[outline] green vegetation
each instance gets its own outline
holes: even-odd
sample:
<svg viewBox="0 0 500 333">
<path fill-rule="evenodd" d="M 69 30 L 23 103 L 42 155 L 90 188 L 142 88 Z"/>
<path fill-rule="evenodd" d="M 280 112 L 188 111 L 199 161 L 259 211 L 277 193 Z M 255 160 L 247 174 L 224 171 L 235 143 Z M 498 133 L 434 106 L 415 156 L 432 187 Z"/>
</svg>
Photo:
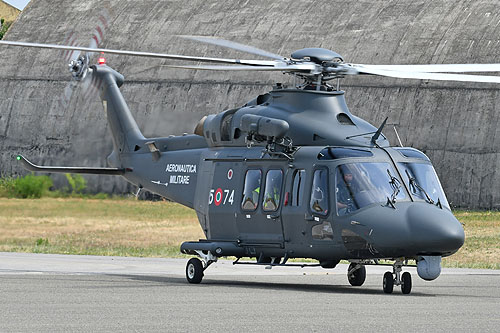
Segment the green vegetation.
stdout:
<svg viewBox="0 0 500 333">
<path fill-rule="evenodd" d="M 0 199 L 0 251 L 73 254 L 155 257 L 182 257 L 178 249 L 183 241 L 205 238 L 193 210 L 174 203 L 163 201 L 158 202 L 142 201 L 128 198 L 100 200 L 71 197 L 67 198 L 15 199 Z M 459 267 L 500 269 L 500 212 L 484 211 L 456 211 L 455 215 L 464 225 L 466 236 L 466 243 L 456 254 L 443 259 L 443 267 Z"/>
<path fill-rule="evenodd" d="M 5 22 L 4 18 L 0 19 L 0 40 L 4 38 L 3 37 L 9 28 L 11 24 L 11 22 Z"/>
<path fill-rule="evenodd" d="M 86 187 L 86 181 L 81 175 L 77 174 L 72 175 L 70 174 L 65 174 L 66 177 L 70 186 L 71 186 L 71 193 L 74 194 L 81 194 L 82 192 Z"/>
<path fill-rule="evenodd" d="M 30 174 L 23 177 L 11 178 L 0 178 L 0 197 L 17 198 L 40 198 L 48 193 L 49 188 L 53 186 L 53 183 L 50 177 L 46 176 L 37 176 Z"/>
<path fill-rule="evenodd" d="M 30 174 L 24 177 L 10 178 L 0 178 L 0 198 L 10 198 L 0 200 L 0 251 L 129 256 L 170 257 L 180 256 L 179 247 L 182 241 L 199 239 L 204 237 L 193 211 L 176 204 L 165 202 L 145 202 L 124 198 L 109 199 L 108 195 L 103 193 L 95 194 L 84 193 L 88 185 L 81 175 L 66 175 L 68 186 L 60 190 L 54 190 L 52 180 L 47 176 L 37 176 Z M 448 267 L 460 267 L 500 269 L 500 212 L 459 210 L 454 213 L 464 226 L 466 237 L 465 245 L 455 254 L 443 259 L 443 266 Z"/>
<path fill-rule="evenodd" d="M 49 176 L 36 176 L 33 174 L 29 174 L 22 177 L 16 177 L 0 178 L 0 198 L 40 198 L 44 197 L 61 198 L 73 197 L 95 199 L 108 199 L 109 195 L 105 193 L 90 194 L 85 192 L 87 185 L 86 179 L 76 173 L 76 175 L 66 174 L 66 178 L 69 186 L 66 186 L 61 189 L 54 189 L 53 182 Z"/>
<path fill-rule="evenodd" d="M 174 203 L 141 201 L 133 199 L 103 200 L 72 198 L 43 198 L 34 200 L 18 199 L 0 199 L 0 251 L 98 255 L 156 257 L 181 257 L 179 250 L 180 244 L 186 240 L 196 240 L 204 237 L 193 210 Z"/>
<path fill-rule="evenodd" d="M 464 246 L 455 254 L 442 260 L 446 267 L 460 267 L 477 268 L 500 269 L 500 212 L 496 211 L 474 211 L 458 210 L 453 213 L 464 226 L 466 237 Z"/>
</svg>

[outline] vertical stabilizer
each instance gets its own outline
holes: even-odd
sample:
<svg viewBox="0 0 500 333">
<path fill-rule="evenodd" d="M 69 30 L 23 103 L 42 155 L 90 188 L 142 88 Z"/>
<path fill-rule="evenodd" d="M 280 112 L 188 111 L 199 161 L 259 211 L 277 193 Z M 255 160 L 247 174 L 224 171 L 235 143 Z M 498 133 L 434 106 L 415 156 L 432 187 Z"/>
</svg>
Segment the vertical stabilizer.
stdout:
<svg viewBox="0 0 500 333">
<path fill-rule="evenodd" d="M 94 77 L 100 89 L 100 95 L 107 117 L 113 139 L 114 149 L 118 154 L 132 152 L 135 150 L 136 145 L 141 145 L 145 138 L 139 129 L 136 122 L 131 113 L 119 89 L 124 81 L 124 76 L 106 65 L 97 65 L 92 67 Z"/>
</svg>

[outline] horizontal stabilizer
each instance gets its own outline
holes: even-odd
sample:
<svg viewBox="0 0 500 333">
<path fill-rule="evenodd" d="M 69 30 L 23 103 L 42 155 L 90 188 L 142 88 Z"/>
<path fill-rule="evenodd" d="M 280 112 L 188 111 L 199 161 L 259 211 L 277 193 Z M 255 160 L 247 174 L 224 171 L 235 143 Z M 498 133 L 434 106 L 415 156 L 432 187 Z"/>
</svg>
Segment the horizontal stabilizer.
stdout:
<svg viewBox="0 0 500 333">
<path fill-rule="evenodd" d="M 30 171 L 38 172 L 53 173 L 67 173 L 88 174 L 111 175 L 122 175 L 127 172 L 131 172 L 133 169 L 117 168 L 111 168 L 89 167 L 66 167 L 44 166 L 39 166 L 32 163 L 23 156 L 21 155 L 17 155 L 16 159 L 22 162 L 24 168 Z"/>
</svg>

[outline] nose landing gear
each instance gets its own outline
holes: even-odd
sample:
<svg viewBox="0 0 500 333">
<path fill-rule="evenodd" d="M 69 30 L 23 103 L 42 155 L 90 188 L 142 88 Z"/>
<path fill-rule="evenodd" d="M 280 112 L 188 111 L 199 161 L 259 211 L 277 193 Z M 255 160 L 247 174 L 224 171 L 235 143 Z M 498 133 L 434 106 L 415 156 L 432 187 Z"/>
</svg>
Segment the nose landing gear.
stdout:
<svg viewBox="0 0 500 333">
<path fill-rule="evenodd" d="M 213 255 L 208 251 L 200 251 L 196 250 L 197 254 L 200 256 L 201 260 L 197 258 L 192 258 L 187 262 L 186 269 L 186 277 L 188 282 L 194 284 L 198 284 L 202 281 L 204 274 L 204 270 L 211 264 L 217 261 L 217 257 Z"/>
<path fill-rule="evenodd" d="M 365 282 L 366 276 L 366 269 L 364 265 L 363 264 L 355 263 L 351 263 L 348 268 L 347 276 L 348 278 L 349 283 L 353 286 L 360 286 Z"/>
<path fill-rule="evenodd" d="M 383 279 L 383 288 L 384 292 L 389 294 L 393 292 L 394 285 L 401 286 L 402 294 L 410 294 L 412 287 L 412 283 L 411 276 L 409 272 L 405 272 L 401 274 L 402 271 L 403 261 L 402 259 L 397 259 L 393 266 L 393 273 L 389 272 L 385 272 Z"/>
</svg>

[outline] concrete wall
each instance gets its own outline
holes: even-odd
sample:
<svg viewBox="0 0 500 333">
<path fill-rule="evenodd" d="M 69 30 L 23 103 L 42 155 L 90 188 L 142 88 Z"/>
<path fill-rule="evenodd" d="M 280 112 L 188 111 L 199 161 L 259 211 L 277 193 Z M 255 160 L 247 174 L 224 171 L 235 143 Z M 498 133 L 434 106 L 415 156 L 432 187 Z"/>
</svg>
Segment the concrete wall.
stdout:
<svg viewBox="0 0 500 333">
<path fill-rule="evenodd" d="M 325 47 L 340 53 L 348 62 L 388 64 L 435 63 L 494 63 L 499 61 L 500 39 L 500 14 L 496 0 L 370 1 L 347 0 L 340 2 L 309 0 L 204 1 L 150 0 L 141 2 L 132 0 L 94 1 L 32 0 L 4 39 L 61 44 L 66 34 L 74 29 L 83 45 L 87 44 L 100 11 L 96 4 L 107 7 L 111 14 L 111 22 L 103 47 L 194 55 L 248 58 L 253 56 L 176 38 L 178 34 L 213 35 L 262 48 L 285 56 L 302 47 Z M 451 83 L 361 77 L 343 80 L 347 101 L 353 113 L 377 125 L 388 115 L 390 123 L 397 123 L 403 143 L 423 150 L 431 157 L 452 205 L 469 207 L 500 208 L 500 124 L 499 85 Z M 75 93 L 68 109 L 59 108 L 58 103 L 68 79 L 66 65 L 55 51 L 0 47 L 0 171 L 6 174 L 24 173 L 10 156 L 20 151 L 38 163 L 93 166 L 105 165 L 105 158 L 112 148 L 103 111 L 97 100 L 86 101 Z M 127 81 L 122 90 L 145 135 L 154 136 L 192 132 L 197 120 L 203 115 L 242 105 L 257 94 L 264 92 L 275 82 L 291 82 L 291 78 L 282 74 L 185 71 L 162 68 L 166 61 L 109 55 L 108 63 L 125 75 Z M 118 177 L 88 177 L 93 190 L 132 191 L 131 187 Z M 392 130 L 388 129 L 385 134 L 396 144 Z"/>
</svg>

